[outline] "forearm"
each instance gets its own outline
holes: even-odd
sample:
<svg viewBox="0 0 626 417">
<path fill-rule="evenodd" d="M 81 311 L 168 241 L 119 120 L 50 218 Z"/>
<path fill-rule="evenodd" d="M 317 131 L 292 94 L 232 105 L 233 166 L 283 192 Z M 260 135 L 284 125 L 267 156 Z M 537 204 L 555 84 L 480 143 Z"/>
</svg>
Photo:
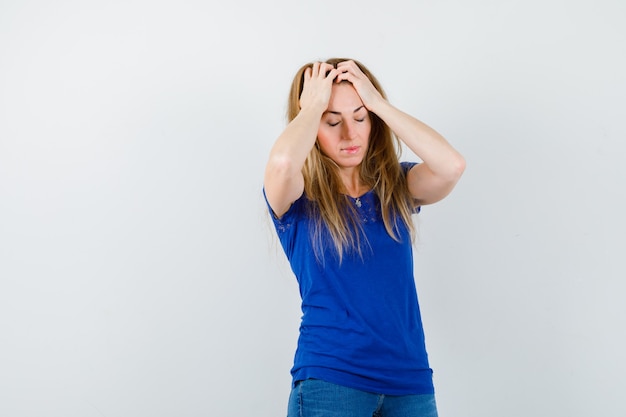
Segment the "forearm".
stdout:
<svg viewBox="0 0 626 417">
<path fill-rule="evenodd" d="M 372 111 L 378 115 L 391 129 L 401 141 L 427 165 L 434 175 L 443 179 L 456 179 L 464 169 L 464 159 L 446 140 L 442 135 L 424 123 L 394 107 L 385 100 L 381 100 Z"/>
<path fill-rule="evenodd" d="M 313 109 L 303 109 L 288 125 L 280 136 L 278 137 L 271 150 L 268 162 L 268 168 L 274 167 L 281 170 L 286 175 L 294 175 L 300 172 L 308 155 L 315 143 L 316 139 L 322 111 Z"/>
</svg>

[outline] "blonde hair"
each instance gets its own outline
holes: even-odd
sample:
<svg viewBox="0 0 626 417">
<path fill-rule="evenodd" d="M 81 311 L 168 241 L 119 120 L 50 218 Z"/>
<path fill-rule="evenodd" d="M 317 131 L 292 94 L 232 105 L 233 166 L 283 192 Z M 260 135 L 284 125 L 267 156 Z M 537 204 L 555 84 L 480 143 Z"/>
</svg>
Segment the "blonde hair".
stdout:
<svg viewBox="0 0 626 417">
<path fill-rule="evenodd" d="M 310 215 L 316 220 L 311 237 L 316 256 L 320 259 L 322 255 L 324 242 L 322 238 L 323 230 L 327 231 L 340 261 L 345 253 L 355 252 L 362 256 L 362 241 L 364 237 L 359 216 L 346 195 L 344 185 L 339 175 L 338 167 L 333 160 L 323 154 L 316 143 L 309 154 L 302 169 L 305 185 L 305 195 L 312 202 Z M 403 222 L 409 230 L 412 242 L 415 237 L 415 228 L 411 217 L 415 204 L 409 193 L 405 177 L 399 162 L 401 151 L 400 142 L 387 125 L 375 114 L 370 111 L 371 130 L 367 152 L 360 166 L 361 181 L 372 189 L 380 200 L 380 209 L 386 231 L 395 241 L 400 241 L 398 222 Z M 295 75 L 291 86 L 287 109 L 287 118 L 290 123 L 300 112 L 299 100 L 304 86 L 304 71 L 314 64 L 309 63 L 302 66 Z M 365 66 L 358 61 L 353 60 L 384 98 L 387 98 L 379 82 Z M 349 60 L 342 58 L 333 58 L 325 61 L 336 67 L 338 63 Z"/>
</svg>

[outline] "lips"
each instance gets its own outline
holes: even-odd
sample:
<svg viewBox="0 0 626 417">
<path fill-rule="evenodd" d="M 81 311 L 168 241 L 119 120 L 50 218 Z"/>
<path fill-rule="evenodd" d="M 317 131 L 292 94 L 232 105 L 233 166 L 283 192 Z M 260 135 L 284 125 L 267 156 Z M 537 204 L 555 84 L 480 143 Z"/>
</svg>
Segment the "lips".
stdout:
<svg viewBox="0 0 626 417">
<path fill-rule="evenodd" d="M 360 148 L 359 146 L 350 146 L 352 147 L 343 148 L 343 151 L 347 153 L 352 154 L 357 153 Z"/>
</svg>

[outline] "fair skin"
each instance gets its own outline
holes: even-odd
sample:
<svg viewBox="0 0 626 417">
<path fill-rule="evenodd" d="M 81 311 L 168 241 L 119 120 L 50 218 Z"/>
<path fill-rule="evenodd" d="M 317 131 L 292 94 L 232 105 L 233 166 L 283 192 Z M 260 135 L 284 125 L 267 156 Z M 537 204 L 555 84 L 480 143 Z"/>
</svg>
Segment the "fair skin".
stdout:
<svg viewBox="0 0 626 417">
<path fill-rule="evenodd" d="M 318 143 L 323 154 L 331 158 L 338 166 L 347 194 L 356 197 L 367 191 L 367 187 L 361 183 L 358 169 L 367 151 L 371 127 L 369 113 L 351 83 L 335 83 L 332 88 L 327 110 L 323 113 L 317 134 Z"/>
<path fill-rule="evenodd" d="M 268 201 L 276 216 L 281 217 L 304 191 L 304 180 L 301 171 L 307 156 L 317 140 L 323 153 L 331 158 L 339 167 L 347 194 L 357 196 L 368 190 L 358 176 L 358 167 L 364 157 L 369 141 L 370 121 L 366 109 L 382 119 L 409 149 L 422 159 L 423 163 L 414 166 L 408 173 L 407 180 L 409 191 L 419 205 L 431 204 L 445 198 L 454 187 L 465 169 L 465 160 L 439 133 L 420 121 L 396 108 L 383 98 L 365 75 L 353 61 L 346 61 L 338 64 L 336 70 L 331 64 L 317 63 L 305 71 L 303 92 L 300 98 L 300 113 L 290 123 L 276 141 L 271 151 L 265 172 L 264 185 Z"/>
</svg>

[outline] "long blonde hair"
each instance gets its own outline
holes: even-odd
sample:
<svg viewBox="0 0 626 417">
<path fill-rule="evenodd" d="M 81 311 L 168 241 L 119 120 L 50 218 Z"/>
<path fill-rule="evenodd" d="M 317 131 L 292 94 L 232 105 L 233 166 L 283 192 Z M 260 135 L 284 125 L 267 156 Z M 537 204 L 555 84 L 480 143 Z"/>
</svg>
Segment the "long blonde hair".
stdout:
<svg viewBox="0 0 626 417">
<path fill-rule="evenodd" d="M 323 230 L 327 231 L 340 261 L 345 253 L 354 252 L 362 256 L 363 235 L 360 218 L 345 193 L 345 189 L 336 163 L 322 153 L 316 143 L 309 154 L 302 169 L 305 185 L 305 195 L 311 202 L 311 215 L 317 220 L 311 236 L 316 254 L 319 260 L 323 252 Z M 409 231 L 412 241 L 415 237 L 415 228 L 411 216 L 415 205 L 409 193 L 405 177 L 399 162 L 401 150 L 400 142 L 387 125 L 375 114 L 370 111 L 371 129 L 368 149 L 360 167 L 361 181 L 372 189 L 380 200 L 380 208 L 386 232 L 396 241 L 400 241 L 398 222 L 403 222 Z M 309 62 L 300 68 L 293 79 L 288 100 L 287 118 L 290 123 L 300 112 L 299 101 L 304 86 L 304 71 L 314 64 Z M 353 60 L 384 98 L 387 98 L 379 82 L 365 66 L 358 61 Z M 342 58 L 330 58 L 326 62 L 336 67 L 338 63 L 349 60 Z"/>
</svg>

